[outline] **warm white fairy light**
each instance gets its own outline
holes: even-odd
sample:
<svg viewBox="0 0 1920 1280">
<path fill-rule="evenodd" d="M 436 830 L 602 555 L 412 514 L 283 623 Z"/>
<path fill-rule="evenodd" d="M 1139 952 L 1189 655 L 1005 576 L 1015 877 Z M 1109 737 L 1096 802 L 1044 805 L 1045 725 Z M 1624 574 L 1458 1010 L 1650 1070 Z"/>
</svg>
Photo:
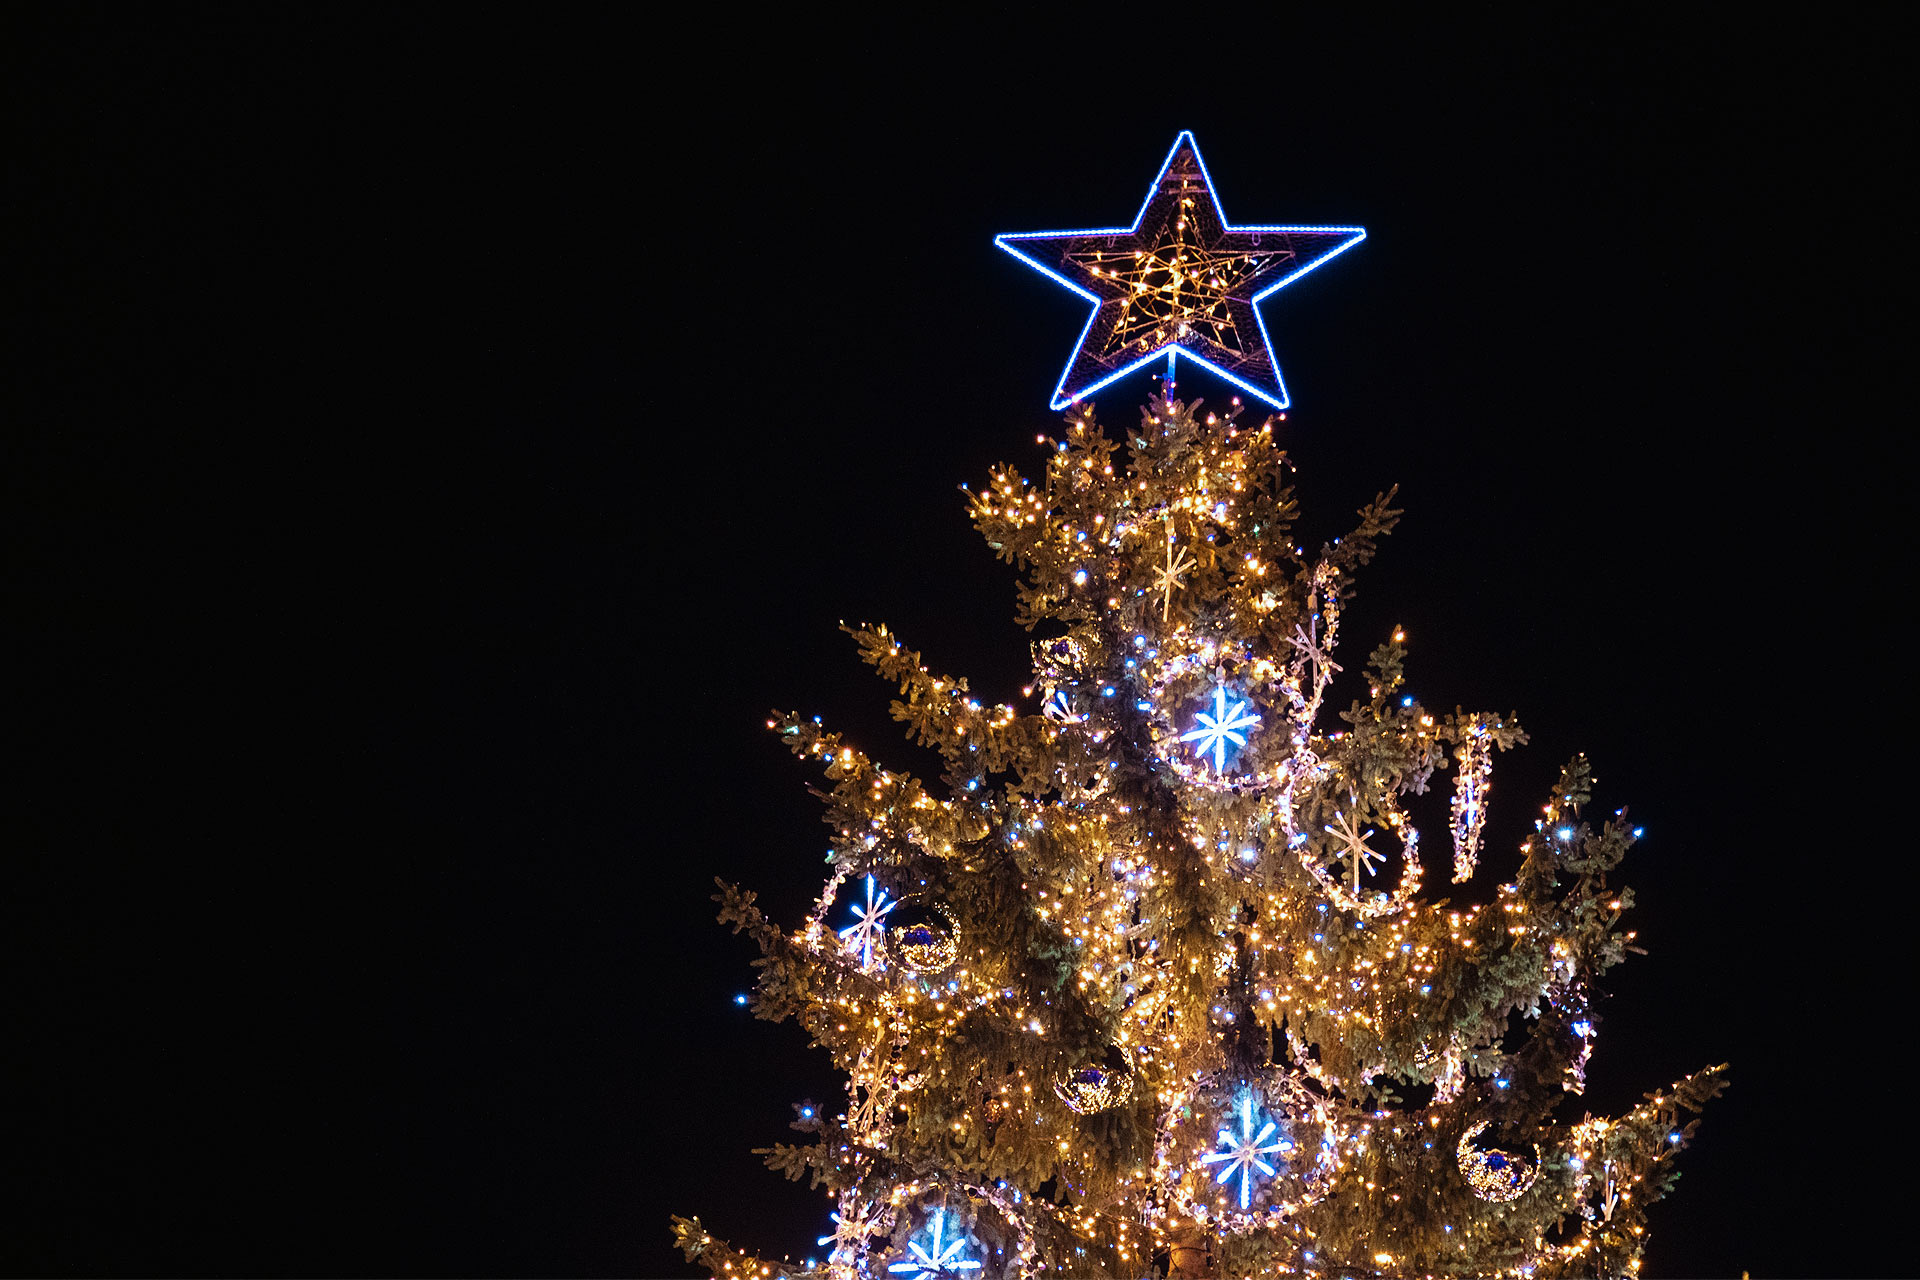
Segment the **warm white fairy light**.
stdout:
<svg viewBox="0 0 1920 1280">
<path fill-rule="evenodd" d="M 1290 544 L 1271 486 L 1285 468 L 1268 426 L 1250 431 L 1156 401 L 1125 465 L 1084 413 L 1075 416 L 1037 484 L 1002 468 L 970 502 L 983 534 L 1033 575 L 1023 608 L 1067 632 L 1035 643 L 1031 711 L 993 704 L 927 666 L 885 627 L 851 629 L 863 655 L 901 692 L 895 715 L 947 761 L 945 789 L 883 768 L 812 721 L 791 716 L 771 726 L 826 771 L 834 836 L 828 887 L 801 928 L 779 934 L 736 894 L 725 910 L 773 954 L 760 1001 L 788 1003 L 849 1076 L 845 1111 L 818 1118 L 836 1211 L 826 1271 L 835 1280 L 928 1274 L 964 1228 L 983 1244 L 954 1255 L 984 1280 L 1146 1270 L 1158 1252 L 1258 1231 L 1275 1275 L 1452 1271 L 1497 1244 L 1511 1271 L 1632 1270 L 1645 1206 L 1687 1132 L 1677 1112 L 1712 1094 L 1712 1072 L 1610 1124 L 1540 1125 L 1532 1155 L 1445 1148 L 1506 1084 L 1483 1074 L 1505 1020 L 1462 1014 L 1458 993 L 1497 974 L 1489 1006 L 1536 1009 L 1553 1082 L 1577 1092 L 1595 1038 L 1589 981 L 1633 935 L 1612 930 L 1624 900 L 1566 864 L 1602 865 L 1613 834 L 1583 824 L 1572 800 L 1555 798 L 1526 851 L 1533 878 L 1498 887 L 1490 904 L 1435 907 L 1420 899 L 1419 834 L 1399 801 L 1453 754 L 1455 872 L 1478 851 L 1492 749 L 1520 739 L 1508 719 L 1427 714 L 1398 684 L 1406 636 L 1396 631 L 1352 710 L 1322 722 L 1353 565 L 1337 544 L 1315 557 Z M 787 1274 L 688 1227 L 681 1244 L 731 1280 Z M 1473 1193 L 1430 1237 L 1387 1227 L 1411 1190 L 1426 1199 Z M 1367 1101 L 1378 1079 L 1432 1083 L 1431 1102 L 1403 1110 Z M 1575 1210 L 1580 1227 L 1559 1244 L 1500 1232 Z M 1481 1184 L 1500 1192 L 1522 1175 L 1531 1185 L 1496 1217 L 1471 1209 Z M 1250 1075 L 1216 1075 L 1223 1037 L 1257 1055 Z M 868 880 L 845 929 L 826 926 L 844 883 Z M 910 904 L 942 922 L 903 930 L 894 911 Z M 1169 602 L 1204 562 L 1208 594 Z M 1369 884 L 1389 856 L 1402 863 L 1398 886 Z M 1408 1185 L 1394 1168 L 1452 1180 L 1434 1189 Z M 1150 1156 L 1117 1140 L 1151 1126 Z M 1035 1192 L 1050 1179 L 1070 1194 L 1060 1203 Z M 1243 1087 L 1261 1112 L 1232 1111 Z"/>
</svg>

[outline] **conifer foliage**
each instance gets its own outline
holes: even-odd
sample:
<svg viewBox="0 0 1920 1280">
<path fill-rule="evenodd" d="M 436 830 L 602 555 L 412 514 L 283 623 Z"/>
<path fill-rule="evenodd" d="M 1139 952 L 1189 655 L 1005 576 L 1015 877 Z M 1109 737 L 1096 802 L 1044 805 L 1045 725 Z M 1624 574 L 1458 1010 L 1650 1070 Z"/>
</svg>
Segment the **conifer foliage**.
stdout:
<svg viewBox="0 0 1920 1280">
<path fill-rule="evenodd" d="M 1258 428 L 1161 397 L 1118 442 L 1076 406 L 1037 480 L 1001 466 L 968 503 L 992 551 L 1023 570 L 1018 617 L 1036 636 L 1026 707 L 982 704 L 964 680 L 936 673 L 885 626 L 849 628 L 863 658 L 900 691 L 892 714 L 946 763 L 937 783 L 886 768 L 801 714 L 769 722 L 797 755 L 825 769 L 831 875 L 811 915 L 784 928 L 756 908 L 753 893 L 722 883 L 720 919 L 759 943 L 756 1015 L 797 1019 L 848 1076 L 844 1101 L 798 1114 L 805 1142 L 766 1150 L 768 1166 L 824 1189 L 834 1205 L 817 1261 L 777 1263 L 737 1251 L 690 1218 L 673 1220 L 681 1247 L 715 1276 L 889 1277 L 1622 1274 L 1638 1268 L 1650 1205 L 1667 1192 L 1700 1108 L 1724 1084 L 1717 1066 L 1653 1093 L 1626 1115 L 1599 1119 L 1579 1105 L 1598 1028 L 1595 981 L 1631 949 L 1630 894 L 1613 876 L 1636 835 L 1622 812 L 1593 820 L 1585 758 L 1567 764 L 1509 880 L 1478 906 L 1436 900 L 1426 880 L 1443 843 L 1456 882 L 1477 868 L 1495 754 L 1527 740 L 1514 714 L 1429 710 L 1405 691 L 1406 637 L 1396 630 L 1376 644 L 1348 706 L 1330 706 L 1343 603 L 1398 515 L 1388 491 L 1362 510 L 1351 533 L 1311 552 L 1293 541 L 1297 510 L 1272 419 Z M 1408 808 L 1433 786 L 1447 789 L 1444 828 L 1420 832 Z"/>
</svg>

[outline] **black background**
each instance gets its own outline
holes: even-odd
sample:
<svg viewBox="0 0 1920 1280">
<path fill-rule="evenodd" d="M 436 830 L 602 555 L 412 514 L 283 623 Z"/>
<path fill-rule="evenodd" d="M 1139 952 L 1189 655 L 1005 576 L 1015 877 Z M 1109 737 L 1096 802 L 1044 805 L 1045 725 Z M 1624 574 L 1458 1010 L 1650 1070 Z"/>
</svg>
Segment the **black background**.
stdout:
<svg viewBox="0 0 1920 1280">
<path fill-rule="evenodd" d="M 771 1254 L 808 1252 L 828 1204 L 758 1166 L 800 1096 L 835 1097 L 825 1055 L 735 1007 L 751 950 L 711 923 L 711 878 L 739 879 L 791 925 L 824 877 L 813 777 L 762 728 L 769 708 L 816 712 L 888 763 L 932 774 L 836 623 L 882 620 L 989 700 L 1014 699 L 1027 675 L 1011 575 L 967 527 L 958 488 L 1001 459 L 1031 468 L 1082 304 L 990 246 L 994 232 L 1125 222 L 1178 130 L 1195 131 L 1230 220 L 1366 225 L 1369 239 L 1265 307 L 1296 407 L 1284 425 L 1312 538 L 1335 535 L 1374 491 L 1398 481 L 1406 514 L 1347 616 L 1350 658 L 1405 624 L 1414 690 L 1432 707 L 1518 710 L 1533 744 L 1498 762 L 1487 893 L 1564 758 L 1591 753 L 1602 813 L 1625 803 L 1649 834 L 1627 863 L 1646 955 L 1616 971 L 1591 1080 L 1594 1109 L 1613 1111 L 1711 1061 L 1734 1067 L 1653 1226 L 1652 1276 L 1898 1274 L 1908 982 L 1903 472 L 1892 324 L 1906 237 L 1893 198 L 1897 72 L 1888 32 L 1814 23 L 1787 34 L 1587 16 L 1404 26 L 1192 11 L 1098 32 L 997 12 L 836 24 L 815 15 L 489 20 L 289 9 L 171 15 L 17 11 L 7 38 L 7 521 L 15 630 L 7 1011 L 8 1270 L 66 1274 L 696 1274 L 668 1246 L 671 1211 Z M 1105 422 L 1128 425 L 1152 384 L 1140 376 L 1101 397 Z"/>
</svg>

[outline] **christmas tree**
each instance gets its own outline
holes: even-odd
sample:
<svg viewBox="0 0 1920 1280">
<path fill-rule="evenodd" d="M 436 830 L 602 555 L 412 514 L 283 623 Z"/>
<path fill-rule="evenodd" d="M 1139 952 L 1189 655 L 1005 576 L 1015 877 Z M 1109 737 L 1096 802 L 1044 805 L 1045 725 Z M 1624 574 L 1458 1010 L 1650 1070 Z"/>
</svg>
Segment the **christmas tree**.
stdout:
<svg viewBox="0 0 1920 1280">
<path fill-rule="evenodd" d="M 1037 478 L 1000 466 L 967 506 L 993 553 L 1022 570 L 1018 620 L 1037 634 L 1027 706 L 986 705 L 882 625 L 849 628 L 863 659 L 900 690 L 892 714 L 945 761 L 938 785 L 884 767 L 805 715 L 769 721 L 796 754 L 825 768 L 831 873 L 810 915 L 789 929 L 765 917 L 748 891 L 722 883 L 720 918 L 760 944 L 757 1016 L 796 1019 L 848 1076 L 844 1104 L 798 1104 L 794 1126 L 811 1141 L 767 1149 L 769 1166 L 824 1189 L 835 1205 L 821 1263 L 766 1262 L 675 1218 L 680 1246 L 714 1275 L 884 1276 L 1617 1275 L 1638 1269 L 1650 1206 L 1671 1188 L 1698 1109 L 1722 1087 L 1722 1067 L 1688 1076 L 1620 1117 L 1596 1118 L 1579 1106 L 1598 1025 L 1597 980 L 1632 948 L 1631 894 L 1613 875 L 1637 834 L 1621 809 L 1595 821 L 1586 759 L 1565 766 L 1508 881 L 1478 905 L 1425 894 L 1415 799 L 1443 786 L 1453 880 L 1466 883 L 1480 861 L 1494 755 L 1527 740 L 1514 714 L 1428 710 L 1405 688 L 1406 635 L 1379 636 L 1344 707 L 1334 696 L 1343 604 L 1398 515 L 1390 489 L 1360 511 L 1351 532 L 1313 550 L 1302 545 L 1278 416 L 1252 426 L 1238 394 L 1224 413 L 1175 397 L 1172 363 L 1182 355 L 1278 411 L 1288 402 L 1257 308 L 1265 297 L 1360 241 L 1359 228 L 1230 227 L 1194 145 L 1181 135 L 1131 228 L 1001 237 L 1003 247 L 1094 302 L 1094 311 L 1054 396 L 1067 421 Z M 1095 421 L 1090 394 L 1164 355 L 1167 382 L 1120 440 Z"/>
</svg>

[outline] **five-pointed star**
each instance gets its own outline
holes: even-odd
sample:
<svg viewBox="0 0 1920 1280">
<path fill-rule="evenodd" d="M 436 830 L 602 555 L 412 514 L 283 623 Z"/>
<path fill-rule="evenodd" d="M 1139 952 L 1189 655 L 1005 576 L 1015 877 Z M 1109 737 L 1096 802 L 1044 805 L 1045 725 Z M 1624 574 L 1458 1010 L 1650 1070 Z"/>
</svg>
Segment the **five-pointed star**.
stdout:
<svg viewBox="0 0 1920 1280">
<path fill-rule="evenodd" d="M 1237 1103 L 1242 1128 L 1238 1135 L 1226 1127 L 1218 1131 L 1217 1143 L 1225 1149 L 1200 1158 L 1202 1166 L 1221 1162 L 1224 1166 L 1216 1179 L 1216 1184 L 1223 1184 L 1236 1175 L 1240 1176 L 1240 1207 L 1244 1212 L 1250 1205 L 1251 1180 L 1256 1167 L 1270 1178 L 1278 1171 L 1261 1157 L 1274 1154 L 1285 1156 L 1294 1149 L 1294 1141 L 1283 1135 L 1268 1143 L 1278 1126 L 1270 1118 L 1256 1135 L 1253 1129 L 1255 1107 L 1250 1093 L 1243 1093 Z"/>
<path fill-rule="evenodd" d="M 1179 134 L 1131 228 L 1002 234 L 994 243 L 1095 304 L 1051 401 L 1056 410 L 1074 403 L 1165 353 L 1170 367 L 1176 352 L 1196 360 L 1243 390 L 1284 411 L 1290 402 L 1257 305 L 1271 294 L 1366 238 L 1361 227 L 1229 226 L 1191 133 Z"/>
</svg>

